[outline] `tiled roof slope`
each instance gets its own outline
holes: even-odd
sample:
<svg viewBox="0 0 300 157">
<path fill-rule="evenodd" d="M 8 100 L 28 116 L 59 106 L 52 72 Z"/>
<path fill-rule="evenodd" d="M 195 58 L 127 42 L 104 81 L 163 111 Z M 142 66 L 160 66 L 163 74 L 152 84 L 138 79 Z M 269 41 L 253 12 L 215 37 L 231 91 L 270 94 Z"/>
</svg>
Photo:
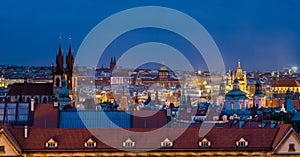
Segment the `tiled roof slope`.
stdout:
<svg viewBox="0 0 300 157">
<path fill-rule="evenodd" d="M 92 150 L 84 147 L 84 142 L 91 137 L 97 144 L 96 148 L 91 149 L 95 151 L 119 151 L 113 148 L 122 148 L 122 143 L 129 138 L 136 143 L 135 149 L 156 148 L 164 149 L 181 150 L 183 149 L 188 150 L 210 149 L 211 150 L 240 150 L 251 151 L 258 150 L 271 151 L 278 142 L 290 128 L 290 125 L 281 124 L 274 128 L 214 128 L 205 135 L 199 138 L 199 128 L 163 128 L 157 129 L 155 130 L 147 128 L 132 128 L 124 130 L 122 129 L 75 129 L 51 128 L 29 128 L 29 135 L 27 139 L 24 138 L 24 129 L 20 128 L 9 128 L 9 130 L 14 137 L 25 151 L 34 151 L 32 150 L 46 151 L 52 148 L 45 148 L 45 143 L 51 138 L 58 142 L 58 148 L 52 150 L 54 151 L 59 151 L 63 150 L 72 151 L 88 151 Z M 205 138 L 211 141 L 211 147 L 203 148 L 199 147 L 198 143 L 200 139 Z M 249 146 L 240 148 L 236 146 L 236 142 L 242 137 L 249 142 Z M 164 141 L 167 138 L 173 142 L 172 148 L 160 148 L 160 142 Z M 107 146 L 113 143 L 114 147 Z M 107 141 L 112 142 L 106 146 Z M 100 141 L 97 137 L 101 137 Z M 175 135 L 180 135 L 179 137 Z"/>
<path fill-rule="evenodd" d="M 53 93 L 53 84 L 51 83 L 14 83 L 11 87 L 8 93 L 8 95 L 21 95 L 52 95 Z"/>
<path fill-rule="evenodd" d="M 36 128 L 57 128 L 58 122 L 58 108 L 54 108 L 52 103 L 47 103 L 43 104 L 37 104 L 35 107 L 34 117 L 33 126 L 31 127 Z"/>
<path fill-rule="evenodd" d="M 277 80 L 279 81 L 275 81 L 272 85 L 272 87 L 300 87 L 300 85 L 297 80 Z"/>
</svg>

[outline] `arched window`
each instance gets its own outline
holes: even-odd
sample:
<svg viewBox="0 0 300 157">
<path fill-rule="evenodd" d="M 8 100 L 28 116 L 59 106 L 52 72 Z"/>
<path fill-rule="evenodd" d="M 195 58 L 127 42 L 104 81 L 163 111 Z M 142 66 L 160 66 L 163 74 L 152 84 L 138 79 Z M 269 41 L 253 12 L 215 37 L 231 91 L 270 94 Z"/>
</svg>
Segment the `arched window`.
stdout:
<svg viewBox="0 0 300 157">
<path fill-rule="evenodd" d="M 244 109 L 243 108 L 243 104 L 241 102 L 240 104 L 240 110 Z"/>
<path fill-rule="evenodd" d="M 35 97 L 34 101 L 35 99 L 35 103 L 40 103 L 37 101 L 39 101 L 37 97 Z"/>
<path fill-rule="evenodd" d="M 31 101 L 30 97 L 27 97 L 26 102 L 30 103 Z"/>
<path fill-rule="evenodd" d="M 48 102 L 47 97 L 44 97 L 43 99 L 43 103 L 47 103 Z"/>
<path fill-rule="evenodd" d="M 60 80 L 58 76 L 56 79 L 56 87 L 59 87 L 60 83 Z"/>
<path fill-rule="evenodd" d="M 234 103 L 231 103 L 231 108 L 233 111 L 234 107 Z"/>
</svg>

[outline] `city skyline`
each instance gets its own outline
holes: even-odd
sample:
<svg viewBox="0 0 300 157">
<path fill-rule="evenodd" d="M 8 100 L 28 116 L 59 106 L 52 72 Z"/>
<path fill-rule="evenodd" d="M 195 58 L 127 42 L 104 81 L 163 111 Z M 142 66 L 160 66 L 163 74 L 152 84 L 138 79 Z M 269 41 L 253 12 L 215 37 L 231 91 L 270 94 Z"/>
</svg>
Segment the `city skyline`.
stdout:
<svg viewBox="0 0 300 157">
<path fill-rule="evenodd" d="M 72 45 L 75 54 L 81 43 L 90 30 L 103 20 L 108 17 L 120 11 L 135 7 L 146 6 L 161 6 L 175 9 L 184 13 L 194 18 L 205 27 L 215 41 L 222 55 L 226 69 L 236 69 L 237 60 L 240 59 L 244 70 L 249 71 L 270 71 L 277 70 L 281 71 L 284 68 L 299 65 L 299 54 L 300 46 L 296 43 L 300 43 L 300 22 L 295 20 L 300 11 L 297 10 L 298 1 L 291 1 L 282 4 L 277 1 L 249 1 L 241 2 L 237 1 L 225 2 L 220 1 L 206 2 L 198 2 L 194 1 L 184 2 L 156 1 L 148 2 L 144 1 L 134 2 L 101 2 L 91 1 L 87 2 L 59 1 L 34 2 L 10 1 L 1 1 L 0 10 L 0 18 L 3 23 L 0 30 L 1 53 L 2 57 L 1 64 L 10 65 L 42 65 L 49 66 L 54 62 L 58 47 L 58 36 L 62 34 L 62 44 L 65 55 L 67 51 L 69 34 L 72 38 Z M 114 42 L 119 43 L 118 46 L 114 46 L 108 54 L 113 56 L 115 52 L 120 51 L 121 52 L 133 42 L 162 41 L 169 37 L 170 33 L 163 30 L 145 29 L 128 32 L 124 34 Z M 205 68 L 200 57 L 195 58 L 191 57 L 195 60 L 201 62 L 197 68 L 201 69 Z M 176 36 L 172 44 L 180 43 L 181 39 Z M 190 49 L 187 47 L 182 47 L 187 50 L 181 53 L 189 54 Z M 103 64 L 108 65 L 109 59 Z M 159 35 L 153 33 L 158 31 Z"/>
</svg>

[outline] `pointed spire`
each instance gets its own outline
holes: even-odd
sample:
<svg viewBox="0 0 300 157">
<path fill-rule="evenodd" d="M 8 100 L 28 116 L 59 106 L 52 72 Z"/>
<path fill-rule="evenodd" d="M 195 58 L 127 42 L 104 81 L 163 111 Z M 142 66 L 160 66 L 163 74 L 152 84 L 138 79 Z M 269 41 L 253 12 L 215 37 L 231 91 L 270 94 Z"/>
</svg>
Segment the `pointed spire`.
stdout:
<svg viewBox="0 0 300 157">
<path fill-rule="evenodd" d="M 240 60 L 239 58 L 238 61 L 238 69 L 241 69 Z"/>
<path fill-rule="evenodd" d="M 71 92 L 72 88 L 72 79 L 73 71 L 74 59 L 72 51 L 71 42 L 71 36 L 69 36 L 69 45 L 68 52 L 66 56 L 66 63 L 67 69 L 66 67 L 67 72 L 66 70 L 67 78 L 66 78 L 67 80 L 67 87 Z"/>
<path fill-rule="evenodd" d="M 59 36 L 59 50 L 58 51 L 59 55 L 62 54 L 62 47 L 61 44 L 62 46 L 61 41 L 62 37 L 60 33 Z"/>
<path fill-rule="evenodd" d="M 63 64 L 64 60 L 63 59 L 63 55 L 61 43 L 61 33 L 59 36 L 59 44 L 58 53 L 56 57 L 56 73 L 60 73 L 61 75 L 63 72 L 63 68 L 64 70 Z"/>
<path fill-rule="evenodd" d="M 69 36 L 68 40 L 69 38 L 69 44 L 68 55 L 72 55 L 71 41 L 71 36 Z"/>
<path fill-rule="evenodd" d="M 116 62 L 116 58 L 115 57 L 111 57 L 110 66 L 110 70 L 113 70 L 115 68 Z"/>
<path fill-rule="evenodd" d="M 66 60 L 67 68 L 70 72 L 71 71 L 73 70 L 74 59 L 72 51 L 71 42 L 71 36 L 69 36 L 68 40 L 69 38 L 69 44 L 68 53 L 66 57 Z"/>
</svg>

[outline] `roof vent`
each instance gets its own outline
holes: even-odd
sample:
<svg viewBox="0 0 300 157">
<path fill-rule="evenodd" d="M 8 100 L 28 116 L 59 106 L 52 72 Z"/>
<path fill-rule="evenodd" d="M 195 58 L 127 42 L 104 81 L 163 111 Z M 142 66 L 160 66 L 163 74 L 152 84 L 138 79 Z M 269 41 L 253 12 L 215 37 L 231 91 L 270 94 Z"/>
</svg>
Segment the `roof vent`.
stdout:
<svg viewBox="0 0 300 157">
<path fill-rule="evenodd" d="M 24 138 L 27 139 L 28 137 L 28 126 L 26 124 L 24 127 Z"/>
</svg>

